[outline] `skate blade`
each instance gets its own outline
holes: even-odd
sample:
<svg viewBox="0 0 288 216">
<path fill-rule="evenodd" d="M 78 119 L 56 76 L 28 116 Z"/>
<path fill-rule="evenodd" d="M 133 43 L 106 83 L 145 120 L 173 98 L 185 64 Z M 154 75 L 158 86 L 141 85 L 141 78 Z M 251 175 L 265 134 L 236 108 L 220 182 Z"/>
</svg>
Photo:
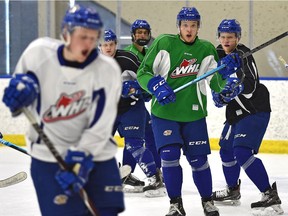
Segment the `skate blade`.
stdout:
<svg viewBox="0 0 288 216">
<path fill-rule="evenodd" d="M 282 208 L 278 203 L 277 205 L 269 206 L 271 207 L 261 208 L 253 208 L 252 211 L 252 215 L 255 216 L 269 216 L 282 215 L 284 212 Z"/>
<path fill-rule="evenodd" d="M 214 200 L 215 205 L 222 206 L 239 206 L 241 205 L 241 201 L 239 200 L 231 200 L 217 201 Z"/>
<path fill-rule="evenodd" d="M 136 186 L 127 185 L 123 186 L 123 192 L 126 193 L 142 193 L 143 191 L 143 186 Z"/>
<path fill-rule="evenodd" d="M 154 190 L 148 190 L 144 192 L 144 194 L 145 196 L 150 198 L 157 197 L 162 197 L 166 196 L 167 192 L 165 187 L 161 187 L 161 188 Z"/>
</svg>

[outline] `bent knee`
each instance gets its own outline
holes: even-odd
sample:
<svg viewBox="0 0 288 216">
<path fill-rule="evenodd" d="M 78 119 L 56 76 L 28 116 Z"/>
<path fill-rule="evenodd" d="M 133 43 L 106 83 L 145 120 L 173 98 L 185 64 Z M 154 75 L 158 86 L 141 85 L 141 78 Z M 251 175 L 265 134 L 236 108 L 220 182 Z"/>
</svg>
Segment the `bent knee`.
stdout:
<svg viewBox="0 0 288 216">
<path fill-rule="evenodd" d="M 189 163 L 192 168 L 192 171 L 202 171 L 209 168 L 209 164 L 207 159 L 207 155 L 201 155 L 199 156 L 186 156 L 187 159 Z"/>
<path fill-rule="evenodd" d="M 246 147 L 238 146 L 234 148 L 234 153 L 238 163 L 239 163 L 240 166 L 244 168 L 249 166 L 249 164 L 253 163 L 253 162 L 255 159 L 254 154 L 252 149 Z"/>
<path fill-rule="evenodd" d="M 160 154 L 162 167 L 175 167 L 179 166 L 179 161 L 181 153 L 179 145 L 167 145 L 169 146 L 165 146 L 160 149 Z"/>
</svg>

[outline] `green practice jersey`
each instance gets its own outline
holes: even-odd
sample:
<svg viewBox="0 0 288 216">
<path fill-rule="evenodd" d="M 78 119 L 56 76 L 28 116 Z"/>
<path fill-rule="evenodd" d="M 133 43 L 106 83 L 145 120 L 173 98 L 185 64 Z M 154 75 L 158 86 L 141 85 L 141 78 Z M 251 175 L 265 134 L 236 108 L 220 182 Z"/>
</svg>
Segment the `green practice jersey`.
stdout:
<svg viewBox="0 0 288 216">
<path fill-rule="evenodd" d="M 134 44 L 132 44 L 124 48 L 124 50 L 129 51 L 135 54 L 138 58 L 140 62 L 142 62 L 144 58 L 144 54 L 139 51 Z M 148 48 L 146 47 L 144 47 L 145 53 L 147 53 Z"/>
<path fill-rule="evenodd" d="M 152 44 L 149 48 L 137 72 L 137 79 L 142 88 L 144 88 L 148 92 L 147 85 L 150 79 L 155 76 L 161 75 L 172 89 L 175 89 L 191 81 L 209 71 L 217 67 L 218 56 L 215 47 L 210 42 L 200 39 L 197 36 L 193 44 L 184 43 L 181 39 L 179 35 L 164 34 L 159 36 Z M 151 110 L 152 114 L 160 118 L 181 122 L 189 122 L 198 120 L 207 116 L 206 80 L 211 89 L 217 92 L 221 92 L 227 81 L 222 79 L 221 75 L 217 73 L 209 77 L 183 89 L 176 94 L 176 102 L 167 104 L 163 106 L 159 104 L 154 96 L 151 103 Z"/>
</svg>

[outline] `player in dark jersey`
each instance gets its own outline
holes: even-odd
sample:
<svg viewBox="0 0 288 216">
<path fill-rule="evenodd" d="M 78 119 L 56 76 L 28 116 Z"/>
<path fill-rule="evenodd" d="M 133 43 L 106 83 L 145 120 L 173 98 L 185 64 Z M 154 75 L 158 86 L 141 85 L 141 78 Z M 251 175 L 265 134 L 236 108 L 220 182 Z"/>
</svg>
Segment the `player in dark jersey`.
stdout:
<svg viewBox="0 0 288 216">
<path fill-rule="evenodd" d="M 276 212 L 284 213 L 280 206 L 281 202 L 277 192 L 276 183 L 270 185 L 268 176 L 265 168 L 261 160 L 255 156 L 258 152 L 269 122 L 271 112 L 268 89 L 259 81 L 259 77 L 255 61 L 252 55 L 242 60 L 243 67 L 235 75 L 235 85 L 241 84 L 245 88 L 236 97 L 232 96 L 232 98 L 224 94 L 212 92 L 214 101 L 217 107 L 221 107 L 226 105 L 226 121 L 220 139 L 220 154 L 222 162 L 223 170 L 228 188 L 213 193 L 213 199 L 216 201 L 226 202 L 234 204 L 238 204 L 241 196 L 240 191 L 240 167 L 242 167 L 250 179 L 263 194 L 262 200 L 251 204 L 252 209 L 264 207 L 273 207 Z M 239 43 L 241 36 L 241 27 L 239 22 L 234 19 L 224 19 L 220 24 L 218 28 L 218 37 L 221 44 L 216 48 L 220 59 L 231 53 L 237 53 L 241 55 L 251 50 L 244 45 Z"/>
<path fill-rule="evenodd" d="M 101 52 L 115 58 L 122 70 L 122 77 L 123 85 L 122 96 L 118 108 L 118 113 L 113 130 L 113 135 L 117 130 L 121 137 L 124 137 L 125 146 L 126 150 L 130 152 L 148 178 L 149 182 L 155 183 L 155 187 L 151 187 L 151 184 L 144 186 L 144 184 L 134 185 L 135 190 L 129 189 L 129 186 L 133 186 L 133 184 L 128 184 L 130 180 L 131 176 L 129 176 L 124 180 L 123 184 L 127 186 L 126 191 L 135 192 L 143 192 L 148 197 L 164 196 L 166 191 L 159 171 L 156 166 L 153 155 L 149 149 L 144 146 L 145 142 L 144 138 L 145 134 L 146 110 L 144 98 L 146 93 L 139 85 L 136 79 L 136 74 L 140 63 L 136 55 L 128 51 L 116 49 L 117 45 L 117 38 L 112 30 L 105 30 L 104 41 L 101 45 Z"/>
</svg>

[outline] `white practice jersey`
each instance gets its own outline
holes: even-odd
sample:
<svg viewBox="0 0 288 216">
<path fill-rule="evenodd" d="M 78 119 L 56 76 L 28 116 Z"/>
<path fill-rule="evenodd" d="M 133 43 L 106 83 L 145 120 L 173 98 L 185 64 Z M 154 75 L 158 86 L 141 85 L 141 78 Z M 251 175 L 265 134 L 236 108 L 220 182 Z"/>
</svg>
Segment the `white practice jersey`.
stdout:
<svg viewBox="0 0 288 216">
<path fill-rule="evenodd" d="M 121 82 L 121 72 L 120 68 L 115 60 L 102 54 L 95 52 L 94 59 L 89 57 L 85 64 L 78 68 L 65 65 L 65 61 L 62 56 L 63 48 L 63 43 L 59 40 L 47 38 L 41 38 L 32 42 L 23 53 L 16 67 L 15 73 L 33 73 L 38 80 L 40 92 L 38 99 L 29 107 L 37 119 L 46 134 L 60 154 L 64 157 L 68 148 L 75 147 L 77 149 L 86 151 L 90 153 L 94 156 L 94 161 L 102 161 L 110 159 L 114 156 L 117 150 L 117 146 L 112 136 L 112 129 L 117 111 L 117 105 L 120 97 L 122 85 Z M 50 162 L 56 161 L 46 146 L 31 125 L 29 129 L 28 139 L 31 143 L 30 150 L 30 154 L 37 159 Z"/>
</svg>

